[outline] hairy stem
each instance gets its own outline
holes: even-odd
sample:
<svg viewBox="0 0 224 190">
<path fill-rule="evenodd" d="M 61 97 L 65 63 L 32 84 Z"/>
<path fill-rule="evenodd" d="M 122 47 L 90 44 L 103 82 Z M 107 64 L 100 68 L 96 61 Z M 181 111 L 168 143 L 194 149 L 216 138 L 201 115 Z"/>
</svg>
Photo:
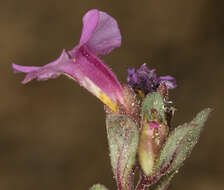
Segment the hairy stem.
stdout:
<svg viewBox="0 0 224 190">
<path fill-rule="evenodd" d="M 146 185 L 146 181 L 144 176 L 142 174 L 141 176 L 136 187 L 136 190 L 145 190 L 150 186 Z"/>
</svg>

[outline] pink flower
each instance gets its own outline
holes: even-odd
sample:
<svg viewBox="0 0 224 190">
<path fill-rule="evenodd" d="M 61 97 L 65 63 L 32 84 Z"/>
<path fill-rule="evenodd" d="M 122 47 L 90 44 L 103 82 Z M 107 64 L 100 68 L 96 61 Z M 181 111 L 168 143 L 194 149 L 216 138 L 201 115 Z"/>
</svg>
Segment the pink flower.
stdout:
<svg viewBox="0 0 224 190">
<path fill-rule="evenodd" d="M 23 66 L 12 64 L 12 66 L 15 72 L 23 72 L 27 74 L 22 82 L 24 84 L 35 78 L 38 80 L 46 80 L 51 78 L 55 78 L 62 74 L 66 75 L 78 82 L 82 86 L 88 90 L 97 97 L 113 111 L 117 112 L 119 104 L 125 104 L 123 96 L 123 89 L 117 78 L 114 74 L 96 55 L 102 55 L 110 53 L 113 49 L 121 45 L 121 35 L 116 20 L 107 14 L 107 13 L 96 10 L 90 10 L 83 16 L 83 28 L 79 44 L 69 51 L 63 50 L 61 55 L 58 59 L 43 66 Z"/>
</svg>

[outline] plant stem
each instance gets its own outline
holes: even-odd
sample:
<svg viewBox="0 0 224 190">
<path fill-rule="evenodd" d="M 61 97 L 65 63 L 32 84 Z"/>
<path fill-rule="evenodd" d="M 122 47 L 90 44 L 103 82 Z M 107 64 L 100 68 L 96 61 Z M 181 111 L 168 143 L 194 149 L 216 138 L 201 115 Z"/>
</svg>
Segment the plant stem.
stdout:
<svg viewBox="0 0 224 190">
<path fill-rule="evenodd" d="M 142 174 L 141 177 L 137 185 L 135 190 L 146 190 L 149 186 L 150 185 L 146 185 L 146 181 L 144 176 Z"/>
</svg>

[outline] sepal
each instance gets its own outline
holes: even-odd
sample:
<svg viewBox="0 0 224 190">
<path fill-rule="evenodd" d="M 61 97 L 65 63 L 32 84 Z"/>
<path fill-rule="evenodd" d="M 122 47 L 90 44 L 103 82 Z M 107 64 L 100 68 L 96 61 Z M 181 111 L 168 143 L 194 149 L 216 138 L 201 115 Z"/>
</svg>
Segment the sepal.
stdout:
<svg viewBox="0 0 224 190">
<path fill-rule="evenodd" d="M 148 94 L 143 101 L 142 106 L 142 115 L 146 114 L 146 115 L 150 121 L 155 120 L 160 120 L 162 122 L 166 123 L 165 106 L 163 96 L 158 92 L 154 92 L 149 94 Z M 154 115 L 157 114 L 159 115 Z"/>
</svg>

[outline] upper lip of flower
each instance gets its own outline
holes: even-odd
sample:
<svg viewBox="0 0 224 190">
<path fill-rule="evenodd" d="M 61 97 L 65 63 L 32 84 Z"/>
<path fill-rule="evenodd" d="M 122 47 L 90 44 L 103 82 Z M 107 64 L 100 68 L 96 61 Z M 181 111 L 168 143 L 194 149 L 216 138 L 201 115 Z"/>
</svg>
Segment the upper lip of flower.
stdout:
<svg viewBox="0 0 224 190">
<path fill-rule="evenodd" d="M 118 108 L 118 104 L 125 104 L 122 87 L 114 73 L 96 56 L 110 53 L 115 48 L 121 46 L 121 35 L 116 20 L 104 12 L 93 9 L 86 13 L 83 18 L 83 28 L 79 44 L 71 50 L 67 52 L 63 50 L 60 57 L 54 61 L 47 64 L 41 67 L 35 66 L 23 66 L 12 64 L 12 66 L 15 72 L 23 72 L 27 74 L 22 83 L 26 83 L 35 78 L 38 80 L 46 80 L 50 78 L 55 78 L 62 74 L 67 75 L 76 81 L 96 96 L 113 111 L 117 112 Z"/>
</svg>

